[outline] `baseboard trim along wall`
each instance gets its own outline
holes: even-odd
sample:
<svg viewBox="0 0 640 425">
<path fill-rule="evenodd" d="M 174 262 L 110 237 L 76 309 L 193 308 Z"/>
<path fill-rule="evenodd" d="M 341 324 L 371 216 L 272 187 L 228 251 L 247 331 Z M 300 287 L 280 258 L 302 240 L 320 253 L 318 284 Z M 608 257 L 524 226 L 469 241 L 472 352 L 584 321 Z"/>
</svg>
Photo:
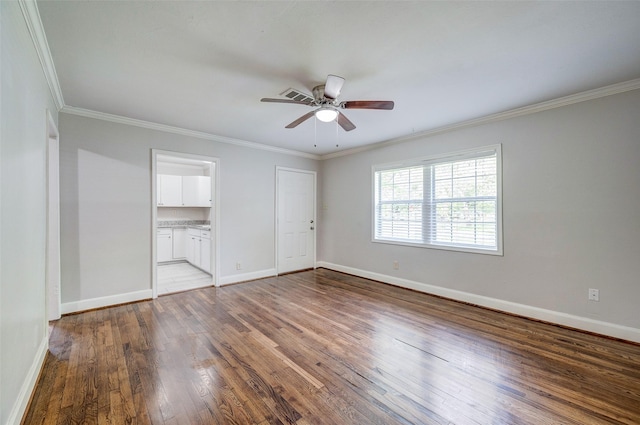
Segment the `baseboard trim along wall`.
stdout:
<svg viewBox="0 0 640 425">
<path fill-rule="evenodd" d="M 61 314 L 67 314 L 74 313 L 93 309 L 106 307 L 149 299 L 152 299 L 152 289 L 133 292 L 72 302 L 64 303 L 61 306 Z M 276 276 L 277 272 L 275 268 L 252 272 L 221 277 L 220 280 L 220 286 L 263 278 Z"/>
<path fill-rule="evenodd" d="M 66 314 L 79 312 L 93 309 L 111 306 L 144 300 L 148 299 L 152 299 L 152 290 L 150 289 L 103 297 L 65 303 L 61 304 L 61 313 Z"/>
<path fill-rule="evenodd" d="M 48 351 L 48 333 L 45 331 L 45 336 L 38 347 L 36 355 L 21 388 L 15 403 L 8 417 L 6 424 L 9 425 L 20 425 L 29 403 L 31 396 L 33 393 Z"/>
<path fill-rule="evenodd" d="M 507 301 L 446 288 L 359 269 L 326 262 L 317 262 L 316 266 L 349 274 L 393 285 L 481 306 L 533 319 L 552 323 L 577 329 L 634 342 L 640 343 L 640 329 L 633 328 L 583 317 Z"/>
<path fill-rule="evenodd" d="M 277 272 L 275 268 L 271 268 L 273 269 L 268 269 L 252 272 L 225 276 L 220 278 L 220 286 L 248 281 L 263 278 L 276 276 Z"/>
</svg>

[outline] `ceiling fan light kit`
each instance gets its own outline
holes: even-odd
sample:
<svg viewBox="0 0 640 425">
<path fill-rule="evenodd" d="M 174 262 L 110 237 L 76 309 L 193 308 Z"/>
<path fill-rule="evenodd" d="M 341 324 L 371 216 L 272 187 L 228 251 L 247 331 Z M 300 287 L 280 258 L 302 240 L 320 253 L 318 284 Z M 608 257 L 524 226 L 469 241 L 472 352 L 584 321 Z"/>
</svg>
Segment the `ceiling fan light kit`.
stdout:
<svg viewBox="0 0 640 425">
<path fill-rule="evenodd" d="M 332 121 L 335 120 L 338 115 L 338 111 L 335 109 L 328 106 L 324 106 L 314 112 L 317 119 L 323 122 L 327 122 L 327 123 Z"/>
<path fill-rule="evenodd" d="M 356 128 L 354 124 L 342 113 L 337 109 L 367 109 L 390 110 L 394 108 L 394 101 L 368 101 L 364 100 L 354 101 L 344 101 L 340 102 L 337 100 L 343 86 L 345 79 L 341 77 L 329 74 L 327 78 L 325 84 L 319 85 L 313 88 L 313 100 L 309 101 L 310 98 L 303 97 L 301 101 L 299 96 L 290 96 L 287 94 L 288 99 L 261 98 L 261 102 L 286 103 L 304 105 L 319 108 L 314 111 L 308 113 L 300 117 L 289 124 L 284 128 L 295 128 L 300 124 L 313 116 L 323 122 L 331 122 L 335 120 L 346 131 L 350 131 Z M 291 89 L 286 92 L 295 92 L 298 94 L 303 94 Z"/>
</svg>

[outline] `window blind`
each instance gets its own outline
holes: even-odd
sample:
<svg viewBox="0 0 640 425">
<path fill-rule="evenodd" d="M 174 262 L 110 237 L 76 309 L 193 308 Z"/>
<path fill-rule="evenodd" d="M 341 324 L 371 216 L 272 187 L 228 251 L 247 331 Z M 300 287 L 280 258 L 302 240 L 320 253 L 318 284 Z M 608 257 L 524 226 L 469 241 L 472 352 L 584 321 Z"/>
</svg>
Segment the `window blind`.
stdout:
<svg viewBox="0 0 640 425">
<path fill-rule="evenodd" d="M 436 158 L 425 158 L 398 165 L 374 167 L 374 241 L 423 245 L 431 247 L 501 253 L 500 193 L 500 145 L 494 147 L 443 156 Z"/>
</svg>

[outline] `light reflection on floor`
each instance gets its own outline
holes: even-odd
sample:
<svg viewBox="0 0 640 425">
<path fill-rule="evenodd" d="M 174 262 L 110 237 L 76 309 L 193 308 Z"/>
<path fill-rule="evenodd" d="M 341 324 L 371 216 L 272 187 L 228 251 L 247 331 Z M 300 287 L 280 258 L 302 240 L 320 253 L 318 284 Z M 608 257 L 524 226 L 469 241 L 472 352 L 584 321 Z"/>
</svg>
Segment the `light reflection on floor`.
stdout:
<svg viewBox="0 0 640 425">
<path fill-rule="evenodd" d="M 505 418 L 505 412 L 509 410 L 504 404 L 508 402 L 495 388 L 502 386 L 508 391 L 508 383 L 502 383 L 503 374 L 495 365 L 509 360 L 513 355 L 497 347 L 479 346 L 475 337 L 466 335 L 464 331 L 453 332 L 437 324 L 428 329 L 415 328 L 416 324 L 409 319 L 403 321 L 392 316 L 374 321 L 375 351 L 372 367 L 378 374 L 377 378 L 391 389 L 400 393 L 411 394 L 409 403 L 434 413 L 455 423 L 509 423 L 509 418 Z M 457 340 L 454 343 L 462 348 L 458 351 L 441 351 L 444 345 L 433 346 L 419 337 L 426 331 L 435 339 Z M 464 415 L 471 411 L 475 411 L 477 415 L 471 418 Z M 402 375 L 402 379 L 393 378 Z"/>
</svg>

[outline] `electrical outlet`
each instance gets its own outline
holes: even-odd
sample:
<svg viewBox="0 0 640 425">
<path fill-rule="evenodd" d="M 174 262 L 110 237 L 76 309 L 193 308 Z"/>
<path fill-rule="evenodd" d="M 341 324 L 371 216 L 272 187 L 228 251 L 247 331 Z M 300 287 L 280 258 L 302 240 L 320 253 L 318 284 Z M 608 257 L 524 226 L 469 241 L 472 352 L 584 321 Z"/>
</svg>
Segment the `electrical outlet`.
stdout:
<svg viewBox="0 0 640 425">
<path fill-rule="evenodd" d="M 599 301 L 599 289 L 594 289 L 590 288 L 588 291 L 588 299 L 591 301 Z"/>
<path fill-rule="evenodd" d="M 394 260 L 393 263 L 393 268 L 394 270 L 398 270 L 399 268 L 399 262 L 398 260 Z"/>
<path fill-rule="evenodd" d="M 236 270 L 241 270 L 242 268 L 241 264 L 242 263 L 238 262 L 236 264 Z"/>
</svg>

